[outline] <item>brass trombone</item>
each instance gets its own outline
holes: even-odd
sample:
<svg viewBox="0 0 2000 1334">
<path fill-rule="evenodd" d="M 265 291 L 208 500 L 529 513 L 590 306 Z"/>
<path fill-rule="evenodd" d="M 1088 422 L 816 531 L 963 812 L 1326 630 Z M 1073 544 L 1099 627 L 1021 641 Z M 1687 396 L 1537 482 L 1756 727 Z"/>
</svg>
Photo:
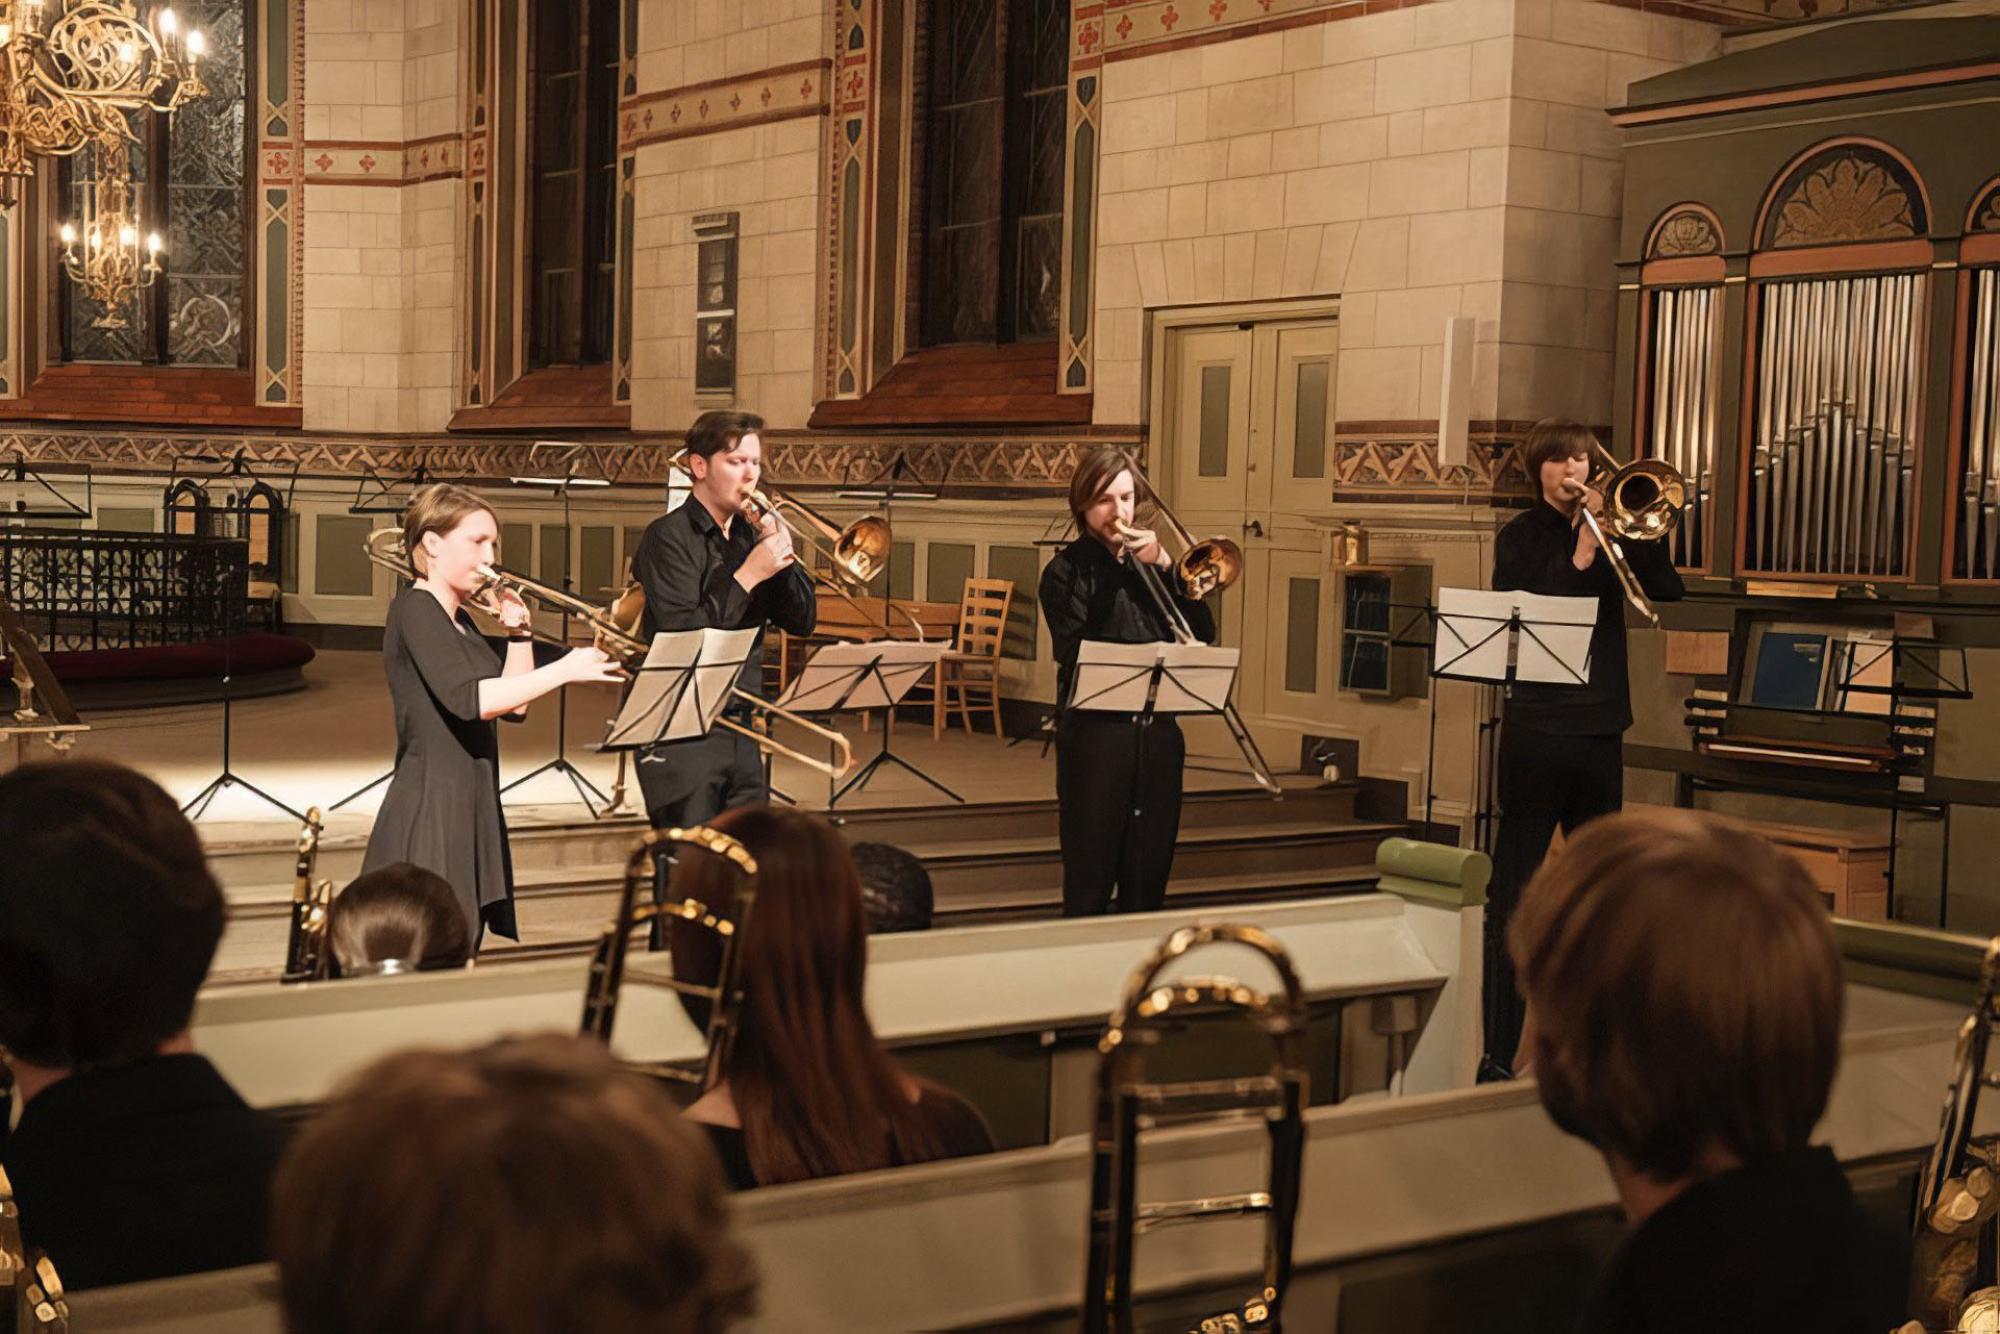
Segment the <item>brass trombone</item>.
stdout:
<svg viewBox="0 0 2000 1334">
<path fill-rule="evenodd" d="M 2000 1287 L 1974 1285 L 1994 1283 L 1995 1214 L 2000 1214 L 2000 1165 L 1991 1142 L 1973 1143 L 1980 1091 L 2000 1083 L 1988 1067 L 1988 1051 L 1996 1025 L 2000 1025 L 2000 937 L 1988 942 L 1982 962 L 1977 1000 L 1958 1033 L 1953 1076 L 1944 1098 L 1939 1134 L 1925 1161 L 1914 1202 L 1910 1302 L 1913 1319 L 1898 1334 L 1922 1334 L 1925 1330 L 1956 1331 L 1990 1330 L 2000 1323 Z"/>
<path fill-rule="evenodd" d="M 1218 1218 L 1263 1217 L 1266 1225 L 1262 1283 L 1240 1306 L 1201 1322 L 1200 1334 L 1280 1330 L 1281 1310 L 1291 1271 L 1294 1228 L 1301 1187 L 1308 1077 L 1304 1055 L 1305 1005 L 1303 990 L 1285 948 L 1260 928 L 1235 924 L 1199 924 L 1175 930 L 1131 975 L 1101 1041 L 1094 1128 L 1090 1242 L 1082 1327 L 1086 1334 L 1128 1334 L 1135 1329 L 1133 1274 L 1136 1237 L 1158 1228 Z M 1266 1189 L 1200 1199 L 1144 1204 L 1136 1202 L 1140 1134 L 1158 1124 L 1247 1117 L 1263 1120 L 1270 1139 Z M 1232 1079 L 1152 1083 L 1146 1079 L 1145 1056 L 1191 1010 L 1216 1010 L 1245 1020 L 1269 1041 L 1271 1062 L 1265 1074 Z M 1213 976 L 1162 981 L 1167 966 L 1199 948 L 1220 943 L 1242 944 L 1265 958 L 1278 975 L 1280 991 L 1266 994 L 1232 978 Z"/>
<path fill-rule="evenodd" d="M 633 583 L 608 609 L 509 570 L 489 568 L 481 571 L 484 581 L 468 601 L 469 607 L 495 620 L 500 614 L 499 592 L 509 590 L 531 606 L 581 620 L 590 632 L 594 646 L 630 669 L 643 660 L 651 646 L 642 634 L 644 596 L 642 587 Z M 728 718 L 718 718 L 714 725 L 744 735 L 760 748 L 788 758 L 835 779 L 852 768 L 851 745 L 843 734 L 732 685 L 729 697 L 768 719 L 783 719 L 827 743 L 836 759 L 826 761 L 777 741 L 774 737 Z M 372 531 L 365 544 L 370 560 L 408 582 L 419 577 L 406 553 L 401 529 L 385 528 Z M 535 627 L 531 620 L 530 631 L 537 640 L 566 649 L 576 646 L 559 635 Z"/>
<path fill-rule="evenodd" d="M 30 1251 L 24 1244 L 11 1184 L 4 1170 L 0 1168 L 0 1327 L 18 1334 L 65 1334 L 69 1327 L 69 1313 L 64 1288 L 52 1261 L 45 1255 Z"/>
<path fill-rule="evenodd" d="M 1617 539 L 1648 542 L 1663 539 L 1674 531 L 1686 510 L 1686 481 L 1677 469 L 1658 459 L 1641 459 L 1622 465 L 1601 445 L 1592 440 L 1594 455 L 1605 469 L 1591 479 L 1604 498 L 1604 517 L 1602 521 L 1584 504 L 1581 511 L 1584 522 L 1607 557 L 1630 604 L 1654 626 L 1660 625 L 1660 617 L 1641 587 Z"/>
<path fill-rule="evenodd" d="M 335 891 L 331 880 L 315 881 L 314 876 L 322 823 L 320 807 L 309 808 L 297 842 L 295 872 L 285 966 L 280 981 L 289 982 L 326 979 L 330 974 L 327 934 L 329 909 Z"/>
<path fill-rule="evenodd" d="M 1151 494 L 1155 513 L 1181 542 L 1184 549 L 1173 565 L 1190 597 L 1198 600 L 1230 587 L 1241 575 L 1245 562 L 1239 544 L 1220 536 L 1197 542 L 1155 491 Z M 1152 601 L 1167 621 L 1176 643 L 1187 645 L 1200 642 L 1155 566 L 1140 561 L 1129 544 L 1123 556 L 1135 568 Z M 1226 700 L 1220 713 L 1257 783 L 1276 797 L 1282 790 L 1232 699 Z M 1116 526 L 1121 536 L 1129 539 L 1137 530 L 1119 521 Z M 1139 475 L 1136 468 L 1131 469 L 1136 480 Z"/>
<path fill-rule="evenodd" d="M 698 1074 L 670 1065 L 648 1066 L 648 1073 L 709 1089 L 722 1077 L 735 1036 L 742 995 L 741 948 L 755 898 L 757 862 L 738 840 L 705 826 L 690 829 L 648 830 L 636 843 L 627 859 L 617 911 L 601 934 L 587 975 L 580 1034 L 610 1046 L 620 994 L 625 983 L 632 931 L 661 919 L 679 919 L 713 932 L 722 944 L 715 982 L 707 985 L 689 982 L 659 970 L 664 963 L 644 965 L 632 978 L 644 985 L 663 987 L 708 1002 L 705 1032 L 706 1054 Z M 727 860 L 741 875 L 733 915 L 724 915 L 693 899 L 662 903 L 644 901 L 644 892 L 654 879 L 657 858 L 670 846 L 690 846 Z"/>
</svg>

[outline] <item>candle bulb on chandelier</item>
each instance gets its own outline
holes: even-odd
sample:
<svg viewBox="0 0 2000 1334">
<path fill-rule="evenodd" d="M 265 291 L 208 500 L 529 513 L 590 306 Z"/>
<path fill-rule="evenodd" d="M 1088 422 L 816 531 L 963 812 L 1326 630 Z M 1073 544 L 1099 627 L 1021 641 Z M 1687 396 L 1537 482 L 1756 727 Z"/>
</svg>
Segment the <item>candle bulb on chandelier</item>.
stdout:
<svg viewBox="0 0 2000 1334">
<path fill-rule="evenodd" d="M 159 11 L 158 26 L 161 33 L 170 38 L 176 34 L 177 28 L 177 17 L 171 8 L 166 8 Z"/>
<path fill-rule="evenodd" d="M 66 249 L 73 247 L 77 237 L 76 230 L 72 223 L 64 222 L 59 229 L 59 238 Z"/>
<path fill-rule="evenodd" d="M 163 247 L 162 239 L 157 232 L 150 232 L 147 238 L 147 246 L 149 257 L 156 261 Z"/>
<path fill-rule="evenodd" d="M 129 65 L 136 63 L 138 58 L 138 49 L 135 43 L 127 41 L 119 44 L 117 48 L 118 59 L 123 63 Z"/>
<path fill-rule="evenodd" d="M 187 49 L 191 60 L 198 60 L 205 52 L 205 35 L 198 29 L 190 31 L 187 37 Z"/>
<path fill-rule="evenodd" d="M 137 239 L 136 228 L 128 224 L 120 226 L 119 235 L 119 243 L 121 247 L 130 248 L 136 245 Z"/>
</svg>

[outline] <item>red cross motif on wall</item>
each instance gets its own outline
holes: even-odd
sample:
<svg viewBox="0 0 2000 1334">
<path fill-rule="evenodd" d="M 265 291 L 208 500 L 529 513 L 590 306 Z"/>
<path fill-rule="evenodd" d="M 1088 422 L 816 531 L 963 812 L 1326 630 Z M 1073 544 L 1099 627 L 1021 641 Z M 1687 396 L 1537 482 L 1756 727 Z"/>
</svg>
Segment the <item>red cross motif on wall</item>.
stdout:
<svg viewBox="0 0 2000 1334">
<path fill-rule="evenodd" d="M 358 164 L 364 172 L 371 172 L 377 163 L 376 159 L 371 155 L 365 155 L 359 159 Z"/>
<path fill-rule="evenodd" d="M 1179 16 L 1174 6 L 1170 4 L 1161 15 L 1162 26 L 1170 31 L 1174 25 L 1178 22 Z"/>
<path fill-rule="evenodd" d="M 773 96 L 771 88 L 767 85 L 762 90 L 760 94 L 760 100 L 763 105 L 768 106 Z"/>
<path fill-rule="evenodd" d="M 705 118 L 709 111 L 709 104 L 705 98 L 699 104 L 697 109 L 700 117 Z"/>
<path fill-rule="evenodd" d="M 857 99 L 862 96 L 865 85 L 864 76 L 860 70 L 856 70 L 849 76 L 846 95 L 851 99 Z"/>
<path fill-rule="evenodd" d="M 1121 17 L 1117 26 L 1117 32 L 1122 40 L 1129 38 L 1133 25 L 1129 15 Z"/>
<path fill-rule="evenodd" d="M 1214 0 L 1207 9 L 1212 21 L 1220 22 L 1227 11 L 1228 7 L 1226 0 Z"/>
<path fill-rule="evenodd" d="M 1078 44 L 1082 51 L 1087 54 L 1093 51 L 1100 40 L 1101 30 L 1098 24 L 1093 22 L 1082 25 L 1078 34 Z"/>
<path fill-rule="evenodd" d="M 732 111 L 739 110 L 742 102 L 740 93 L 733 93 L 729 104 Z"/>
<path fill-rule="evenodd" d="M 811 77 L 803 78 L 800 87 L 800 93 L 802 100 L 811 99 L 813 87 Z"/>
<path fill-rule="evenodd" d="M 670 112 L 670 120 L 676 124 L 681 117 L 682 113 L 679 104 L 674 104 Z"/>
</svg>

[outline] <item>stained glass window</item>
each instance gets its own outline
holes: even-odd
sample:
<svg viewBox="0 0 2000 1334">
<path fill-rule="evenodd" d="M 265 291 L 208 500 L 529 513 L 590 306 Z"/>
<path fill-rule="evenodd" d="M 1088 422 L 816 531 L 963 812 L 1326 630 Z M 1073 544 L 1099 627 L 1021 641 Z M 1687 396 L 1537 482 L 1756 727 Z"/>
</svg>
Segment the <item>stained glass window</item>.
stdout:
<svg viewBox="0 0 2000 1334">
<path fill-rule="evenodd" d="M 250 7 L 246 0 L 176 0 L 181 22 L 201 28 L 208 42 L 200 73 L 210 92 L 171 115 L 148 114 L 128 155 L 141 231 L 158 231 L 165 241 L 164 271 L 152 287 L 135 293 L 122 312 L 124 327 L 98 327 L 103 309 L 65 279 L 59 279 L 63 360 L 235 367 L 243 364 L 248 236 L 245 187 L 249 148 L 245 111 L 246 57 Z M 89 154 L 63 162 L 60 195 L 65 216 L 79 216 L 85 186 L 103 166 Z"/>
<path fill-rule="evenodd" d="M 619 65 L 619 4 L 613 0 L 532 0 L 532 44 L 530 54 L 531 198 L 530 364 L 601 364 L 609 360 L 615 308 L 616 105 Z"/>
<path fill-rule="evenodd" d="M 927 92 L 924 136 L 923 341 L 928 344 L 1013 341 L 1054 337 L 1060 288 L 1064 145 L 1067 109 L 1069 0 L 932 0 L 929 10 Z"/>
</svg>

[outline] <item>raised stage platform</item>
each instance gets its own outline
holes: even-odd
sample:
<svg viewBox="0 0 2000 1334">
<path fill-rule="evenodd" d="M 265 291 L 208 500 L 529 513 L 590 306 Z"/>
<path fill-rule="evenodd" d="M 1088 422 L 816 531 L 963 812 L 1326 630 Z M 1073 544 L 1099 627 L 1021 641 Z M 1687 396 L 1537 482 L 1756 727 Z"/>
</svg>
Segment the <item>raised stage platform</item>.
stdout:
<svg viewBox="0 0 2000 1334">
<path fill-rule="evenodd" d="M 910 718 L 897 726 L 894 751 L 968 800 L 961 806 L 891 765 L 829 812 L 851 839 L 891 842 L 919 854 L 934 879 L 939 924 L 969 924 L 1057 914 L 1060 887 L 1053 758 L 1036 737 L 1011 745 L 988 734 L 932 736 L 928 725 Z M 1185 904 L 1351 892 L 1372 887 L 1374 846 L 1403 823 L 1360 818 L 1355 785 L 1285 774 L 1286 797 L 1275 801 L 1251 786 L 1219 723 L 1212 733 L 1192 727 L 1188 794 L 1170 899 Z M 386 773 L 393 759 L 394 723 L 377 653 L 324 650 L 306 670 L 306 689 L 280 698 L 245 700 L 235 706 L 232 770 L 296 809 L 330 805 Z M 481 958 L 537 957 L 583 949 L 609 916 L 625 856 L 644 822 L 634 781 L 624 814 L 592 820 L 566 777 L 546 772 L 508 795 L 522 942 L 493 941 Z M 282 963 L 298 823 L 238 788 L 220 794 L 199 826 L 230 900 L 231 918 L 212 980 L 221 984 L 272 976 Z M 132 763 L 186 801 L 215 776 L 220 766 L 220 707 L 91 712 L 74 753 Z M 317 875 L 342 884 L 358 872 L 381 787 L 326 818 Z M 616 760 L 589 750 L 615 700 L 610 690 L 570 690 L 568 757 L 589 780 L 608 793 L 616 778 Z M 545 700 L 524 724 L 502 728 L 503 782 L 532 772 L 556 754 L 555 710 Z M 803 807 L 828 809 L 825 777 L 781 759 L 773 776 L 778 788 Z M 865 734 L 852 719 L 845 724 L 859 765 L 882 743 L 879 723 Z"/>
</svg>

